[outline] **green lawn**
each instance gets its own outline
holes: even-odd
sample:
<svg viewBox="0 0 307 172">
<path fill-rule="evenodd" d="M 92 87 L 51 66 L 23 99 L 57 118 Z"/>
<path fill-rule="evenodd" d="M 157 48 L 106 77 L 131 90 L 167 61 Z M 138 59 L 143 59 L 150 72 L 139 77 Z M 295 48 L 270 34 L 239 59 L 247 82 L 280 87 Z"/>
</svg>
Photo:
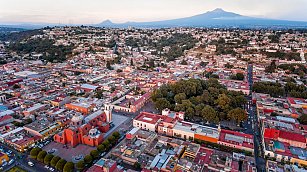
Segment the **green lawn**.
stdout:
<svg viewBox="0 0 307 172">
<path fill-rule="evenodd" d="M 27 172 L 27 171 L 17 166 L 14 167 L 7 171 L 10 172 Z"/>
</svg>

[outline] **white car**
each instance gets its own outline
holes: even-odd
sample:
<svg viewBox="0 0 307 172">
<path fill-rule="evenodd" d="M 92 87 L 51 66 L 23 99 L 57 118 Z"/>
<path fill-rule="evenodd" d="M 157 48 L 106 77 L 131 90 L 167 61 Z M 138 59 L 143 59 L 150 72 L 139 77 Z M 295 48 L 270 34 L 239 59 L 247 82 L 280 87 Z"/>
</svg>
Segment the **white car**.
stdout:
<svg viewBox="0 0 307 172">
<path fill-rule="evenodd" d="M 9 165 L 13 164 L 14 163 L 14 159 L 11 159 L 8 164 Z"/>
<path fill-rule="evenodd" d="M 30 161 L 28 163 L 29 166 L 33 167 L 34 165 L 34 163 Z"/>
<path fill-rule="evenodd" d="M 49 166 L 47 165 L 45 165 L 44 168 L 49 169 Z"/>
<path fill-rule="evenodd" d="M 50 167 L 49 170 L 53 172 L 54 170 L 54 169 Z"/>
</svg>

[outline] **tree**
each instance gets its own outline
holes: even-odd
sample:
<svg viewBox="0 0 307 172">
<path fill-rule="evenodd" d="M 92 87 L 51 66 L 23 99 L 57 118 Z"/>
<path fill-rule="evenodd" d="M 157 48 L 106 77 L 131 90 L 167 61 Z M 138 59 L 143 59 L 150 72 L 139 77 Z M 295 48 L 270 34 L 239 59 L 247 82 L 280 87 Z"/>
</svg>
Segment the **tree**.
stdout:
<svg viewBox="0 0 307 172">
<path fill-rule="evenodd" d="M 247 101 L 246 98 L 242 95 L 238 95 L 240 96 L 230 97 L 231 101 L 231 103 L 230 103 L 233 108 L 240 107 L 242 107 L 245 103 L 246 105 Z"/>
<path fill-rule="evenodd" d="M 181 104 L 182 102 L 182 100 L 186 100 L 186 94 L 184 93 L 180 93 L 175 95 L 174 99 L 176 103 Z"/>
<path fill-rule="evenodd" d="M 107 61 L 106 66 L 107 69 L 112 70 L 114 69 L 112 67 L 110 61 Z"/>
<path fill-rule="evenodd" d="M 152 94 L 151 95 L 151 100 L 154 102 L 156 102 L 158 98 L 163 98 L 164 94 L 163 96 L 161 89 L 160 91 L 161 87 L 160 86 L 160 89 L 154 90 Z"/>
<path fill-rule="evenodd" d="M 253 88 L 251 89 L 255 92 L 260 93 L 270 94 L 273 98 L 274 97 L 284 96 L 285 94 L 285 90 L 280 83 L 270 82 L 257 82 L 253 84 Z"/>
<path fill-rule="evenodd" d="M 107 140 L 109 141 L 111 145 L 115 144 L 116 140 L 114 136 L 109 136 Z"/>
<path fill-rule="evenodd" d="M 221 94 L 217 97 L 219 98 L 215 101 L 215 105 L 216 103 L 221 109 L 226 110 L 229 108 L 230 99 L 229 98 L 226 94 Z"/>
<path fill-rule="evenodd" d="M 61 158 L 58 156 L 54 156 L 51 161 L 50 164 L 52 167 L 55 167 L 57 163 Z"/>
<path fill-rule="evenodd" d="M 85 162 L 83 160 L 79 161 L 76 165 L 76 169 L 79 171 L 82 171 L 83 170 L 85 166 Z"/>
<path fill-rule="evenodd" d="M 156 102 L 154 103 L 156 108 L 160 111 L 161 111 L 166 108 L 170 108 L 171 106 L 170 102 L 165 98 L 158 98 Z"/>
<path fill-rule="evenodd" d="M 21 87 L 17 84 L 14 84 L 13 87 L 13 89 L 19 89 Z"/>
<path fill-rule="evenodd" d="M 68 162 L 64 165 L 63 172 L 73 172 L 74 168 L 74 163 L 72 162 Z"/>
<path fill-rule="evenodd" d="M 186 117 L 192 118 L 195 114 L 195 112 L 193 108 L 191 107 L 187 108 L 187 110 L 185 112 Z"/>
<path fill-rule="evenodd" d="M 94 158 L 90 155 L 86 155 L 84 158 L 84 162 L 88 165 L 90 165 L 92 163 L 93 159 Z"/>
<path fill-rule="evenodd" d="M 33 148 L 30 152 L 30 157 L 34 159 L 36 159 L 38 154 L 40 154 L 38 153 L 42 151 L 42 149 L 37 147 L 35 148 Z"/>
<path fill-rule="evenodd" d="M 195 115 L 197 116 L 201 116 L 203 108 L 206 106 L 202 103 L 203 104 L 198 104 L 195 108 Z"/>
<path fill-rule="evenodd" d="M 46 151 L 42 151 L 38 153 L 40 154 L 37 155 L 37 160 L 41 162 L 44 162 L 44 159 L 47 154 L 47 152 Z"/>
<path fill-rule="evenodd" d="M 307 125 L 307 114 L 304 114 L 302 115 L 298 118 L 299 122 L 303 125 Z"/>
<path fill-rule="evenodd" d="M 54 155 L 50 154 L 47 154 L 44 159 L 44 164 L 49 165 L 50 165 L 51 160 L 53 159 Z"/>
<path fill-rule="evenodd" d="M 231 74 L 230 79 L 235 80 L 242 80 L 240 81 L 244 80 L 244 75 L 242 73 L 238 73 L 233 75 L 232 76 Z"/>
<path fill-rule="evenodd" d="M 110 142 L 107 140 L 106 140 L 102 142 L 102 145 L 104 145 L 105 149 L 108 150 L 110 146 Z"/>
<path fill-rule="evenodd" d="M 211 106 L 207 105 L 206 105 L 202 111 L 202 115 L 205 120 L 209 122 L 218 123 L 219 121 L 219 119 L 217 113 Z"/>
<path fill-rule="evenodd" d="M 242 73 L 238 73 L 236 74 L 237 80 L 244 80 L 244 74 Z"/>
<path fill-rule="evenodd" d="M 225 67 L 229 69 L 233 68 L 234 66 L 229 63 L 228 63 L 224 65 L 226 66 Z"/>
<path fill-rule="evenodd" d="M 236 108 L 231 110 L 230 110 L 227 115 L 228 118 L 232 120 L 236 121 L 237 125 L 238 124 L 243 121 L 247 120 L 248 117 L 246 112 L 244 112 L 246 111 L 240 108 Z"/>
<path fill-rule="evenodd" d="M 205 90 L 201 96 L 202 101 L 206 104 L 210 104 L 208 103 L 213 102 L 212 97 L 208 90 Z"/>
<path fill-rule="evenodd" d="M 265 68 L 265 72 L 269 73 L 273 73 L 276 69 L 277 68 L 275 60 L 273 60 L 270 65 Z"/>
<path fill-rule="evenodd" d="M 118 140 L 120 137 L 120 133 L 116 131 L 114 132 L 113 132 L 112 136 L 113 136 Z"/>
<path fill-rule="evenodd" d="M 62 171 L 63 171 L 63 169 L 67 161 L 63 159 L 60 159 L 57 163 L 55 167 L 57 170 Z"/>
<path fill-rule="evenodd" d="M 141 164 L 139 162 L 135 162 L 134 166 L 136 170 L 141 170 Z"/>
<path fill-rule="evenodd" d="M 183 59 L 181 62 L 181 65 L 188 65 L 187 61 Z"/>
<path fill-rule="evenodd" d="M 92 150 L 90 153 L 91 156 L 95 159 L 99 157 L 99 152 L 96 150 Z"/>
<path fill-rule="evenodd" d="M 97 150 L 101 153 L 105 151 L 106 150 L 104 146 L 105 145 L 100 144 L 99 146 L 98 144 Z"/>
<path fill-rule="evenodd" d="M 126 80 L 124 81 L 125 85 L 127 85 L 131 83 L 131 80 Z"/>
<path fill-rule="evenodd" d="M 103 90 L 97 90 L 95 96 L 96 98 L 101 99 L 103 98 Z"/>
</svg>

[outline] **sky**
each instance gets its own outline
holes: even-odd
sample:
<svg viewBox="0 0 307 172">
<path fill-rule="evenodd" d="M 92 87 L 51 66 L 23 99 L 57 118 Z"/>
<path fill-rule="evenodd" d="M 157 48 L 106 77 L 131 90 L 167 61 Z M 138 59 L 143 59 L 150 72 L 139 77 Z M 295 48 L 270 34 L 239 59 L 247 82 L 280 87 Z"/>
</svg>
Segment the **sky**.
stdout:
<svg viewBox="0 0 307 172">
<path fill-rule="evenodd" d="M 0 0 L 0 24 L 19 23 L 43 23 L 66 24 L 96 24 L 108 19 L 116 23 L 131 21 L 154 21 L 184 17 L 187 17 L 213 10 L 217 8 L 221 8 L 225 10 L 247 16 L 300 21 L 307 21 L 307 0 Z"/>
</svg>

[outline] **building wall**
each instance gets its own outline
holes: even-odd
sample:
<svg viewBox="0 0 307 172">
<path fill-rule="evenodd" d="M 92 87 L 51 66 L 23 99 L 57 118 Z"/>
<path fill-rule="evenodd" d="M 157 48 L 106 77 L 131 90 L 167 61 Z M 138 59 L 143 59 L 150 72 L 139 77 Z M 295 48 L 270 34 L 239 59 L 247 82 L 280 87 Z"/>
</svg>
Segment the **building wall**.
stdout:
<svg viewBox="0 0 307 172">
<path fill-rule="evenodd" d="M 253 152 L 254 149 L 242 146 L 243 145 L 239 145 L 228 143 L 229 142 L 218 141 L 218 144 L 223 145 L 229 147 L 236 148 L 237 149 L 241 149 L 251 152 Z"/>
<path fill-rule="evenodd" d="M 64 106 L 68 109 L 77 111 L 85 114 L 89 114 L 90 110 L 90 108 L 86 108 L 84 107 L 78 106 L 71 104 L 67 104 Z"/>
<path fill-rule="evenodd" d="M 290 161 L 290 162 L 294 164 L 294 163 L 298 163 L 296 164 L 307 166 L 307 161 L 305 160 L 303 160 L 295 158 L 291 158 Z"/>
<path fill-rule="evenodd" d="M 69 144 L 73 147 L 77 146 L 79 144 L 83 144 L 91 146 L 97 146 L 103 142 L 103 134 L 101 134 L 97 137 L 93 138 L 87 135 L 92 127 L 97 127 L 99 131 L 104 132 L 105 132 L 109 131 L 110 127 L 110 125 L 106 123 L 103 122 L 106 121 L 105 117 L 102 115 L 100 115 L 95 118 L 91 120 L 88 124 L 83 125 L 76 130 L 74 131 L 69 128 L 63 130 L 62 135 L 56 134 L 53 139 L 57 142 L 64 144 Z"/>
<path fill-rule="evenodd" d="M 194 138 L 202 141 L 205 141 L 213 143 L 217 143 L 218 142 L 218 138 L 214 138 L 206 136 L 199 134 L 195 134 L 194 136 L 196 137 Z"/>
<path fill-rule="evenodd" d="M 133 127 L 142 128 L 140 129 L 147 130 L 155 132 L 156 130 L 156 124 L 152 124 L 141 121 L 135 120 L 133 120 Z"/>
<path fill-rule="evenodd" d="M 82 144 L 83 144 L 91 146 L 95 147 L 93 146 L 98 146 L 99 144 L 103 142 L 103 135 L 99 135 L 99 137 L 97 138 L 92 138 L 89 136 L 83 136 L 82 139 Z"/>
<path fill-rule="evenodd" d="M 171 136 L 172 138 L 173 134 L 173 129 L 160 126 L 159 125 L 157 130 L 159 134 L 164 134 L 168 136 Z"/>
<path fill-rule="evenodd" d="M 194 140 L 194 132 L 188 132 L 180 130 L 174 129 L 173 130 L 173 135 L 174 137 L 178 137 L 186 140 Z"/>
<path fill-rule="evenodd" d="M 299 142 L 292 140 L 284 139 L 279 137 L 278 140 L 278 141 L 283 142 L 289 143 L 291 146 L 303 148 L 305 149 L 306 147 L 306 141 L 305 143 Z"/>
</svg>

